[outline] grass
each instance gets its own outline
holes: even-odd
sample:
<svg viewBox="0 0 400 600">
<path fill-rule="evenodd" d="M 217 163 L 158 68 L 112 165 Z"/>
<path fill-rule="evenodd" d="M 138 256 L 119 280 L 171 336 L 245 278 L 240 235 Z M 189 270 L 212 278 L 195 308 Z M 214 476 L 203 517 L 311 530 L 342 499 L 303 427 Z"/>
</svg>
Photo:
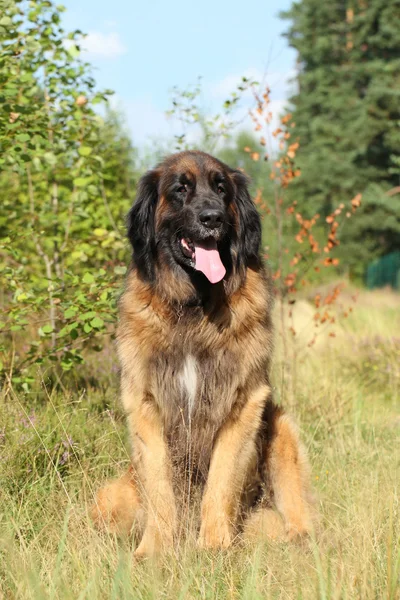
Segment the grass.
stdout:
<svg viewBox="0 0 400 600">
<path fill-rule="evenodd" d="M 299 333 L 289 345 L 287 361 L 280 359 L 279 336 L 275 372 L 276 395 L 294 413 L 309 451 L 320 518 L 314 538 L 303 545 L 262 542 L 252 546 L 236 546 L 224 553 L 199 552 L 191 539 L 158 562 L 133 562 L 134 541 L 121 543 L 111 536 L 99 536 L 91 527 L 86 514 L 95 490 L 105 479 L 123 472 L 129 461 L 126 429 L 118 402 L 117 375 L 112 373 L 113 354 L 98 358 L 104 363 L 86 366 L 97 385 L 80 390 L 26 395 L 14 393 L 0 401 L 0 598 L 122 599 L 129 598 L 214 599 L 235 598 L 252 599 L 400 599 L 399 497 L 400 427 L 400 298 L 391 293 L 362 293 L 351 315 L 333 329 L 337 337 L 321 334 L 316 345 L 308 347 Z M 296 328 L 310 330 L 309 311 L 298 311 Z"/>
</svg>

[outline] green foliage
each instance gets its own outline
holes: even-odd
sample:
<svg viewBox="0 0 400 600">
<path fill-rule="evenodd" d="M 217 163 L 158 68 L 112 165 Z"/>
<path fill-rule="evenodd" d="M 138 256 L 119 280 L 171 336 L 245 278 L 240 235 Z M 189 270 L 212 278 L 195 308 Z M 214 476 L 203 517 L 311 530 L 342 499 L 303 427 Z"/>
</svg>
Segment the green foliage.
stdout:
<svg viewBox="0 0 400 600">
<path fill-rule="evenodd" d="M 104 120 L 95 109 L 96 105 L 105 104 L 109 93 L 96 91 L 89 65 L 79 59 L 81 32 L 65 33 L 60 24 L 60 9 L 51 2 L 26 2 L 22 0 L 6 0 L 0 25 L 0 42 L 3 49 L 0 67 L 1 104 L 0 109 L 0 184 L 3 200 L 3 210 L 0 219 L 0 233 L 3 240 L 0 250 L 1 284 L 5 291 L 2 306 L 3 352 L 7 353 L 1 368 L 13 381 L 27 389 L 35 377 L 35 365 L 50 365 L 67 370 L 83 360 L 83 350 L 88 347 L 99 349 L 115 307 L 115 294 L 126 257 L 126 249 L 122 231 L 124 215 L 128 209 L 135 182 L 133 149 L 117 115 L 108 109 Z"/>
<path fill-rule="evenodd" d="M 400 14 L 398 0 L 375 0 L 351 4 L 322 2 L 316 0 L 301 0 L 282 16 L 291 22 L 287 37 L 289 44 L 298 51 L 297 93 L 291 98 L 295 126 L 293 135 L 299 139 L 298 165 L 303 175 L 293 183 L 291 194 L 309 215 L 318 212 L 325 216 L 346 200 L 359 192 L 363 194 L 362 215 L 347 224 L 342 236 L 343 252 L 351 269 L 360 272 L 371 257 L 391 251 L 400 245 L 400 203 L 398 194 L 388 195 L 399 184 L 400 112 L 400 33 L 397 24 Z"/>
</svg>

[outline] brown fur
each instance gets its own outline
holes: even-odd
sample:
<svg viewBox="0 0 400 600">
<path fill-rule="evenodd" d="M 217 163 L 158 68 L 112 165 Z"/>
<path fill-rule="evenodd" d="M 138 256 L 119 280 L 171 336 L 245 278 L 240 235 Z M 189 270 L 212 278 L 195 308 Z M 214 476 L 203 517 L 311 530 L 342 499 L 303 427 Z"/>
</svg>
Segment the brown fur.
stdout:
<svg viewBox="0 0 400 600">
<path fill-rule="evenodd" d="M 208 548 L 228 547 L 241 528 L 248 537 L 259 525 L 262 534 L 267 523 L 272 524 L 272 536 L 285 535 L 289 538 L 307 533 L 311 527 L 308 465 L 296 429 L 286 415 L 272 403 L 269 379 L 269 369 L 272 350 L 272 327 L 271 323 L 272 291 L 267 272 L 260 264 L 248 265 L 244 272 L 233 269 L 228 279 L 214 285 L 204 302 L 195 303 L 196 291 L 190 278 L 180 277 L 160 256 L 155 265 L 155 282 L 146 281 L 135 268 L 130 271 L 120 305 L 120 322 L 118 328 L 118 352 L 122 370 L 122 398 L 133 446 L 132 462 L 133 470 L 119 481 L 111 483 L 98 493 L 92 516 L 97 524 L 105 524 L 118 533 L 129 532 L 134 526 L 145 531 L 135 554 L 148 555 L 171 546 L 178 531 L 178 525 L 185 503 L 192 502 L 194 490 L 199 489 L 202 494 L 199 545 Z M 185 155 L 173 168 L 190 170 L 191 176 L 199 178 L 200 166 L 207 172 L 216 166 L 210 156 L 195 165 L 190 155 Z M 169 210 L 167 201 L 161 195 L 155 214 L 156 227 L 163 227 L 163 213 Z M 238 216 L 234 204 L 230 210 L 237 222 Z"/>
</svg>

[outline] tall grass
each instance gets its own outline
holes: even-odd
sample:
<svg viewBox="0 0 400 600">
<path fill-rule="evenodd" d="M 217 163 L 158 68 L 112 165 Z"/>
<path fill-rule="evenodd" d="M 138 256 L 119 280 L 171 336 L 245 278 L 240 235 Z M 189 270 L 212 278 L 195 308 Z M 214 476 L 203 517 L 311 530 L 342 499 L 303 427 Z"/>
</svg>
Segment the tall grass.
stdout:
<svg viewBox="0 0 400 600">
<path fill-rule="evenodd" d="M 133 562 L 134 540 L 120 542 L 112 536 L 99 535 L 93 530 L 86 514 L 95 490 L 106 478 L 123 472 L 129 461 L 127 434 L 118 401 L 117 376 L 111 377 L 109 371 L 96 385 L 71 392 L 55 392 L 36 397 L 14 393 L 0 403 L 0 598 L 66 599 L 135 598 L 207 599 L 240 598 L 251 600 L 268 598 L 297 599 L 400 599 L 399 491 L 400 431 L 400 298 L 387 293 L 361 295 L 356 310 L 337 330 L 336 338 L 321 335 L 319 343 L 309 348 L 299 334 L 290 346 L 289 358 L 280 357 L 278 331 L 275 370 L 276 396 L 285 404 L 288 397 L 309 451 L 320 519 L 313 539 L 299 545 L 264 541 L 251 545 L 238 544 L 224 553 L 199 552 L 191 538 L 157 562 Z M 301 313 L 296 317 L 307 332 L 309 315 Z M 93 367 L 92 381 L 98 381 L 99 365 Z"/>
</svg>

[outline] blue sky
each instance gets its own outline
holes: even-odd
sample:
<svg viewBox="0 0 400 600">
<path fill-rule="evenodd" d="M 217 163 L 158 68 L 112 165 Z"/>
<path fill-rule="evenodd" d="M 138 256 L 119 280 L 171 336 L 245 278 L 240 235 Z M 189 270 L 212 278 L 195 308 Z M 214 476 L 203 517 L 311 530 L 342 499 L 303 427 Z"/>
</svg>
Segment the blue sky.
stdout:
<svg viewBox="0 0 400 600">
<path fill-rule="evenodd" d="M 272 89 L 273 109 L 279 113 L 289 92 L 288 79 L 293 74 L 295 54 L 281 34 L 289 24 L 279 19 L 278 12 L 291 6 L 291 0 L 250 0 L 246 2 L 235 0 L 205 0 L 194 2 L 179 0 L 154 0 L 147 2 L 120 0 L 64 0 L 67 11 L 63 14 L 66 30 L 78 28 L 89 34 L 86 40 L 86 57 L 95 67 L 94 74 L 99 86 L 113 89 L 116 93 L 114 101 L 125 113 L 134 143 L 141 145 L 153 137 L 166 137 L 176 131 L 176 125 L 166 119 L 164 113 L 169 107 L 169 92 L 174 85 L 185 87 L 202 75 L 204 110 L 211 112 L 218 109 L 241 75 L 250 75 L 260 80 L 264 77 Z"/>
</svg>

